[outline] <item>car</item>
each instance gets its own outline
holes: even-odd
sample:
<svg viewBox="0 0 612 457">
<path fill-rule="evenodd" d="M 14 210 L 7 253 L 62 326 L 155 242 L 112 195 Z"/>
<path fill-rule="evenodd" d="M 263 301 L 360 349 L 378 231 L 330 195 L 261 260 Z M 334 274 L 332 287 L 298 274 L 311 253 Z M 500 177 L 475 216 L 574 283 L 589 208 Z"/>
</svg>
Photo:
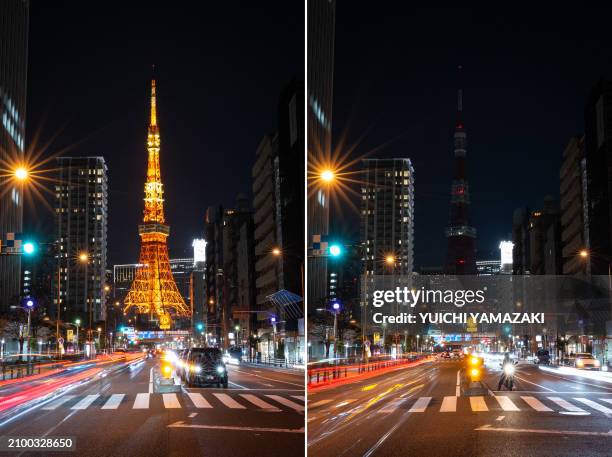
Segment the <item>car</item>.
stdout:
<svg viewBox="0 0 612 457">
<path fill-rule="evenodd" d="M 600 370 L 601 365 L 599 361 L 590 353 L 576 353 L 574 361 L 574 366 L 579 369 L 588 370 Z"/>
<path fill-rule="evenodd" d="M 549 365 L 550 363 L 550 354 L 548 350 L 543 349 L 539 349 L 536 354 L 534 358 L 534 363 L 539 364 Z"/>
<path fill-rule="evenodd" d="M 189 387 L 197 385 L 215 385 L 226 388 L 228 387 L 228 377 L 227 368 L 223 360 L 223 354 L 221 350 L 217 348 L 193 348 L 189 350 L 186 362 L 187 364 L 184 370 L 185 372 L 185 382 Z"/>
</svg>

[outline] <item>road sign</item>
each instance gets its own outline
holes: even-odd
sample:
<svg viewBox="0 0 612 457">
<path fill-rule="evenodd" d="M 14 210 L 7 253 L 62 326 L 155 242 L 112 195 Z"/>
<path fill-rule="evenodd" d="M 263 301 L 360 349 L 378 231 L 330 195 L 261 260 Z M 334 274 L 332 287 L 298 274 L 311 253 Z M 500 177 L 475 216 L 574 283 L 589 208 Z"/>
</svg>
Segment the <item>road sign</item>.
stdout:
<svg viewBox="0 0 612 457">
<path fill-rule="evenodd" d="M 74 333 L 72 329 L 68 329 L 67 332 L 67 337 L 68 341 L 73 341 L 74 339 Z"/>
<path fill-rule="evenodd" d="M 61 336 L 58 340 L 58 342 L 60 345 L 64 344 L 64 340 Z"/>
<path fill-rule="evenodd" d="M 380 341 L 381 337 L 380 339 L 380 333 L 376 332 L 373 335 L 374 344 L 376 344 Z"/>
</svg>

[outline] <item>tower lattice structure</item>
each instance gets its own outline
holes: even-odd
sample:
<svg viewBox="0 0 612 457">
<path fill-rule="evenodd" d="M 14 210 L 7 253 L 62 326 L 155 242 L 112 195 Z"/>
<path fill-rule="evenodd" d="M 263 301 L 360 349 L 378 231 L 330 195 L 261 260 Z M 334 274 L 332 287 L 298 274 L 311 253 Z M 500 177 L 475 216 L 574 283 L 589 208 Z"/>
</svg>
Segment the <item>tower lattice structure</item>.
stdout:
<svg viewBox="0 0 612 457">
<path fill-rule="evenodd" d="M 177 287 L 170 268 L 167 241 L 169 234 L 169 226 L 165 223 L 163 189 L 161 178 L 160 159 L 160 136 L 156 112 L 156 89 L 155 80 L 152 80 L 151 93 L 151 115 L 147 140 L 148 160 L 147 177 L 145 185 L 144 212 L 143 223 L 138 227 L 141 240 L 141 248 L 139 264 L 135 277 L 125 301 L 125 313 L 133 306 L 138 314 L 149 314 L 151 319 L 158 318 L 160 329 L 169 329 L 172 321 L 172 316 L 181 317 L 189 317 L 191 313 Z"/>
</svg>

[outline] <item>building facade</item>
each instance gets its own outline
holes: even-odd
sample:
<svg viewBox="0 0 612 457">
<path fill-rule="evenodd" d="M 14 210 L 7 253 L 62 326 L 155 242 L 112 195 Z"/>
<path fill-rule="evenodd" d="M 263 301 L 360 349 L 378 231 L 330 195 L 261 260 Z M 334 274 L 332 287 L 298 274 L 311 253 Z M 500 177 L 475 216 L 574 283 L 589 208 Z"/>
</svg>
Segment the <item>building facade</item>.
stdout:
<svg viewBox="0 0 612 457">
<path fill-rule="evenodd" d="M 105 319 L 105 297 L 104 288 L 106 280 L 108 195 L 107 168 L 103 157 L 59 157 L 57 161 L 57 174 L 55 216 L 58 252 L 56 256 L 60 273 L 60 317 L 62 321 L 72 321 L 78 317 L 82 323 L 93 323 Z"/>
<path fill-rule="evenodd" d="M 562 247 L 562 273 L 572 275 L 580 274 L 587 275 L 589 264 L 588 260 L 580 257 L 579 252 L 584 249 L 588 249 L 587 240 L 588 233 L 586 229 L 586 212 L 588 207 L 584 185 L 586 174 L 586 161 L 584 157 L 584 136 L 575 136 L 570 139 L 563 153 L 563 160 L 560 172 L 561 239 Z"/>
<path fill-rule="evenodd" d="M 7 0 L 0 3 L 0 159 L 4 164 L 18 164 L 23 157 L 25 148 L 25 134 L 28 46 L 29 0 Z M 23 214 L 23 197 L 22 190 L 9 176 L 2 176 L 0 180 L 0 185 L 4 190 L 8 185 L 11 189 L 0 196 L 0 240 L 4 246 L 11 233 L 18 233 L 22 232 Z M 21 263 L 19 254 L 18 255 L 0 256 L 0 312 L 8 312 L 12 303 L 16 304 L 20 295 Z"/>
<path fill-rule="evenodd" d="M 364 260 L 364 270 L 366 275 L 411 275 L 414 269 L 414 169 L 409 158 L 398 159 L 364 159 L 363 164 L 363 179 L 361 213 L 361 231 L 362 253 Z"/>
<path fill-rule="evenodd" d="M 307 143 L 308 163 L 323 166 L 331 161 L 332 149 L 332 113 L 333 91 L 335 23 L 335 14 L 336 4 L 335 0 L 314 0 L 308 2 L 308 66 L 307 70 L 308 86 L 307 101 L 308 105 L 307 114 L 308 136 Z M 307 194 L 307 212 L 308 228 L 306 241 L 308 254 L 308 299 L 307 307 L 310 311 L 320 306 L 327 300 L 327 255 L 316 247 L 327 238 L 329 230 L 329 187 L 324 185 L 317 186 L 318 180 L 312 179 Z M 309 176 L 319 170 L 309 170 Z"/>
</svg>

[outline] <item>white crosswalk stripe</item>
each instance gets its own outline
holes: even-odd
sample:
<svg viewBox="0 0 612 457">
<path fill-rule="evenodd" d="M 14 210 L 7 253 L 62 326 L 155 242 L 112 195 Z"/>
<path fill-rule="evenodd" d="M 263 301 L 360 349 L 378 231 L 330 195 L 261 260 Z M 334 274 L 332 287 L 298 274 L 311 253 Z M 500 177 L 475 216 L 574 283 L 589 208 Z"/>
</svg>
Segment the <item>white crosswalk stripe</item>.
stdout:
<svg viewBox="0 0 612 457">
<path fill-rule="evenodd" d="M 409 412 L 424 412 L 426 409 L 432 397 L 420 397 L 414 404 L 410 409 Z"/>
<path fill-rule="evenodd" d="M 242 397 L 251 403 L 255 405 L 264 410 L 269 411 L 278 412 L 282 410 L 266 402 L 254 395 L 250 394 L 240 394 L 241 398 Z"/>
<path fill-rule="evenodd" d="M 571 412 L 585 412 L 584 410 L 578 407 L 559 397 L 546 397 L 564 409 Z"/>
<path fill-rule="evenodd" d="M 612 399 L 610 398 L 600 398 L 600 400 L 608 403 L 612 404 Z"/>
<path fill-rule="evenodd" d="M 212 408 L 212 405 L 199 393 L 191 393 L 191 392 L 187 394 L 193 403 L 196 407 L 197 408 Z"/>
<path fill-rule="evenodd" d="M 578 401 L 590 407 L 591 408 L 604 413 L 607 414 L 612 414 L 612 409 L 608 408 L 605 406 L 599 404 L 589 399 L 580 397 L 574 397 L 574 400 Z"/>
<path fill-rule="evenodd" d="M 99 396 L 99 394 L 91 394 L 93 395 L 87 395 L 70 409 L 74 410 L 83 410 L 89 407 Z"/>
<path fill-rule="evenodd" d="M 381 409 L 377 412 L 383 414 L 387 414 L 395 412 L 400 405 L 407 401 L 407 399 L 401 399 L 401 398 L 392 401 L 388 403 Z"/>
<path fill-rule="evenodd" d="M 303 412 L 304 410 L 304 406 L 296 403 L 290 400 L 280 396 L 276 395 L 266 395 L 266 397 L 268 397 L 283 405 L 293 409 L 299 412 Z"/>
<path fill-rule="evenodd" d="M 553 410 L 545 405 L 540 401 L 534 397 L 530 396 L 521 396 L 521 399 L 524 401 L 533 409 L 540 412 L 549 412 L 553 411 Z"/>
<path fill-rule="evenodd" d="M 61 405 L 76 397 L 76 395 L 66 395 L 64 396 L 51 402 L 42 408 L 44 410 L 54 410 Z"/>
<path fill-rule="evenodd" d="M 223 393 L 214 393 L 213 395 L 226 406 L 229 408 L 234 409 L 246 409 L 246 407 L 236 401 L 228 395 Z"/>
<path fill-rule="evenodd" d="M 477 412 L 489 411 L 486 403 L 483 396 L 475 396 L 473 397 L 469 397 L 470 399 L 470 403 L 472 411 Z"/>
<path fill-rule="evenodd" d="M 176 394 L 172 393 L 164 393 L 162 395 L 164 406 L 164 407 L 168 409 L 172 409 L 181 408 L 181 405 L 178 399 Z"/>
<path fill-rule="evenodd" d="M 509 397 L 505 396 L 495 396 L 495 398 L 501 407 L 504 411 L 520 411 L 520 409 L 513 403 Z"/>
<path fill-rule="evenodd" d="M 101 408 L 102 409 L 117 409 L 119 406 L 122 400 L 125 396 L 125 394 L 113 394 L 106 402 Z"/>
<path fill-rule="evenodd" d="M 148 409 L 149 407 L 150 394 L 148 393 L 138 393 L 136 396 L 133 406 L 133 409 Z"/>
<path fill-rule="evenodd" d="M 440 412 L 456 412 L 457 404 L 457 397 L 455 396 L 445 396 L 442 403 L 440 410 Z"/>
</svg>

